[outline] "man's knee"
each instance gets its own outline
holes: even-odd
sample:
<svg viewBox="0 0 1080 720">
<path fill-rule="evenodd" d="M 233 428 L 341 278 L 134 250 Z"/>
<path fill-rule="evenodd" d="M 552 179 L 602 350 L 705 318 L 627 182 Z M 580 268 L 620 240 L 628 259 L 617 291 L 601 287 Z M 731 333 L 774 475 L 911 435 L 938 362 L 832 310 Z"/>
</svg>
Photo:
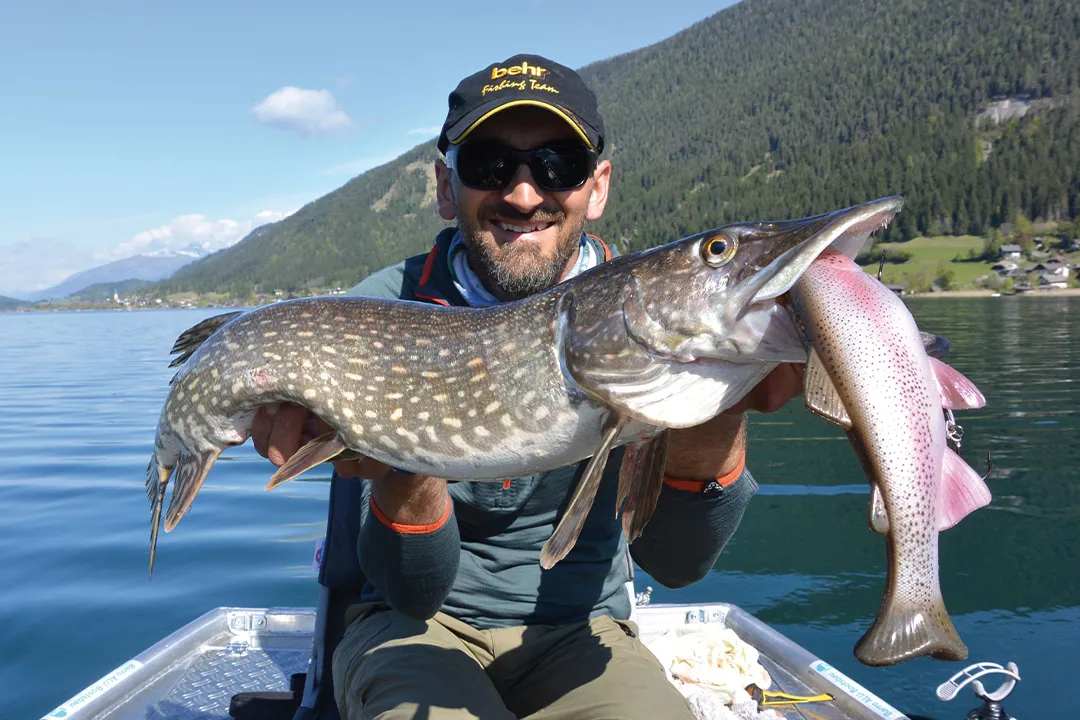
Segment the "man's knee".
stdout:
<svg viewBox="0 0 1080 720">
<path fill-rule="evenodd" d="M 373 718 L 384 720 L 400 718 L 427 717 L 436 720 L 467 718 L 511 718 L 480 663 L 460 639 L 436 621 L 417 621 L 388 610 L 362 615 L 347 631 L 333 658 L 336 701 L 343 716 L 350 719 Z"/>
</svg>

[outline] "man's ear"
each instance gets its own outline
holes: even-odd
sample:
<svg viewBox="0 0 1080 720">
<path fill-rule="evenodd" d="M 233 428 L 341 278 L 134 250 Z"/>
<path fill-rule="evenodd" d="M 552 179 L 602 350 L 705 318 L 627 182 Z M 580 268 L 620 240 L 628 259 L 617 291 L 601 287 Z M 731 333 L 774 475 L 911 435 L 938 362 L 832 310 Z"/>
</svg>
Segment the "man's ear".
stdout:
<svg viewBox="0 0 1080 720">
<path fill-rule="evenodd" d="M 436 159 L 435 164 L 435 169 L 437 188 L 437 195 L 438 211 L 441 218 L 445 220 L 454 220 L 456 216 L 456 200 L 452 180 L 452 174 L 450 170 L 442 159 Z"/>
<path fill-rule="evenodd" d="M 594 172 L 586 214 L 586 219 L 592 221 L 600 218 L 606 206 L 611 173 L 611 161 L 605 159 L 599 162 Z"/>
</svg>

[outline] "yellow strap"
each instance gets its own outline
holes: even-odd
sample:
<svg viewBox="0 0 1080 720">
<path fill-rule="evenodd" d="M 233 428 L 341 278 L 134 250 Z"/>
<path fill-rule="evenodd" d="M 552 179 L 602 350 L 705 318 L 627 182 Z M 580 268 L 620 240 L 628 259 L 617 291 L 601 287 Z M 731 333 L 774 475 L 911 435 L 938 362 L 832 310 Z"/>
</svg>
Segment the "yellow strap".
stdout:
<svg viewBox="0 0 1080 720">
<path fill-rule="evenodd" d="M 833 696 L 827 693 L 823 693 L 812 696 L 799 696 L 781 692 L 763 691 L 763 699 L 760 704 L 763 706 L 769 706 L 816 702 L 823 702 L 833 700 Z"/>
</svg>

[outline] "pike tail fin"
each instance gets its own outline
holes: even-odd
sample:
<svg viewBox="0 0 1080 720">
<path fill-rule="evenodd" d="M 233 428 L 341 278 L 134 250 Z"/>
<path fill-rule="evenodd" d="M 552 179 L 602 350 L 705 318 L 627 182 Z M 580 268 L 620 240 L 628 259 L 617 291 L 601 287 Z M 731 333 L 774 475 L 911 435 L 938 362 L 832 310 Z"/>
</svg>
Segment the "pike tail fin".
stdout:
<svg viewBox="0 0 1080 720">
<path fill-rule="evenodd" d="M 918 657 L 927 656 L 940 660 L 965 660 L 968 656 L 968 649 L 959 636 L 939 594 L 928 608 L 896 601 L 891 591 L 886 596 L 872 626 L 857 642 L 854 653 L 859 661 L 870 666 L 887 666 L 896 664 Z"/>
<path fill-rule="evenodd" d="M 569 503 L 553 533 L 541 550 L 540 563 L 544 570 L 550 569 L 567 555 L 575 544 L 594 501 L 609 453 L 620 432 L 627 421 L 626 417 L 612 411 L 606 416 L 601 443 L 590 460 L 576 487 Z"/>
<path fill-rule="evenodd" d="M 156 550 L 156 546 L 160 524 L 164 498 L 169 479 L 172 473 L 172 469 L 166 468 L 159 462 L 156 449 L 152 455 L 147 468 L 146 488 L 148 497 L 151 503 L 151 529 L 148 578 L 152 579 Z"/>
</svg>

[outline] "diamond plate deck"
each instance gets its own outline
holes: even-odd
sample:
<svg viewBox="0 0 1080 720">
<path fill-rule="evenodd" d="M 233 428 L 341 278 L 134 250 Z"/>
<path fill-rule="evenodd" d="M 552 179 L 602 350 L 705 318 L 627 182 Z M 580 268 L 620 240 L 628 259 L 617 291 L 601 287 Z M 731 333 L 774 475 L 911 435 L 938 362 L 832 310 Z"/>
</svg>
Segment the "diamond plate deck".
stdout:
<svg viewBox="0 0 1080 720">
<path fill-rule="evenodd" d="M 307 672 L 316 616 L 312 608 L 251 608 L 221 607 L 204 614 L 144 651 L 45 716 L 47 720 L 226 720 L 231 699 L 237 693 L 252 691 L 288 691 L 292 674 Z M 676 627 L 700 623 L 712 623 L 733 628 L 746 641 L 759 650 L 778 689 L 799 694 L 833 693 L 835 701 L 803 710 L 792 709 L 782 716 L 789 720 L 879 720 L 883 716 L 868 706 L 862 690 L 859 697 L 847 690 L 849 679 L 840 677 L 841 687 L 814 670 L 821 661 L 767 625 L 734 606 L 720 603 L 704 605 L 658 605 L 634 608 L 643 641 Z M 897 712 L 891 717 L 904 717 Z"/>
<path fill-rule="evenodd" d="M 305 672 L 310 653 L 295 651 L 271 651 L 255 648 L 247 648 L 239 651 L 225 647 L 210 649 L 198 658 L 173 689 L 156 705 L 147 709 L 147 718 L 151 720 L 229 720 L 228 708 L 232 697 L 243 692 L 288 691 L 292 674 Z"/>
</svg>

